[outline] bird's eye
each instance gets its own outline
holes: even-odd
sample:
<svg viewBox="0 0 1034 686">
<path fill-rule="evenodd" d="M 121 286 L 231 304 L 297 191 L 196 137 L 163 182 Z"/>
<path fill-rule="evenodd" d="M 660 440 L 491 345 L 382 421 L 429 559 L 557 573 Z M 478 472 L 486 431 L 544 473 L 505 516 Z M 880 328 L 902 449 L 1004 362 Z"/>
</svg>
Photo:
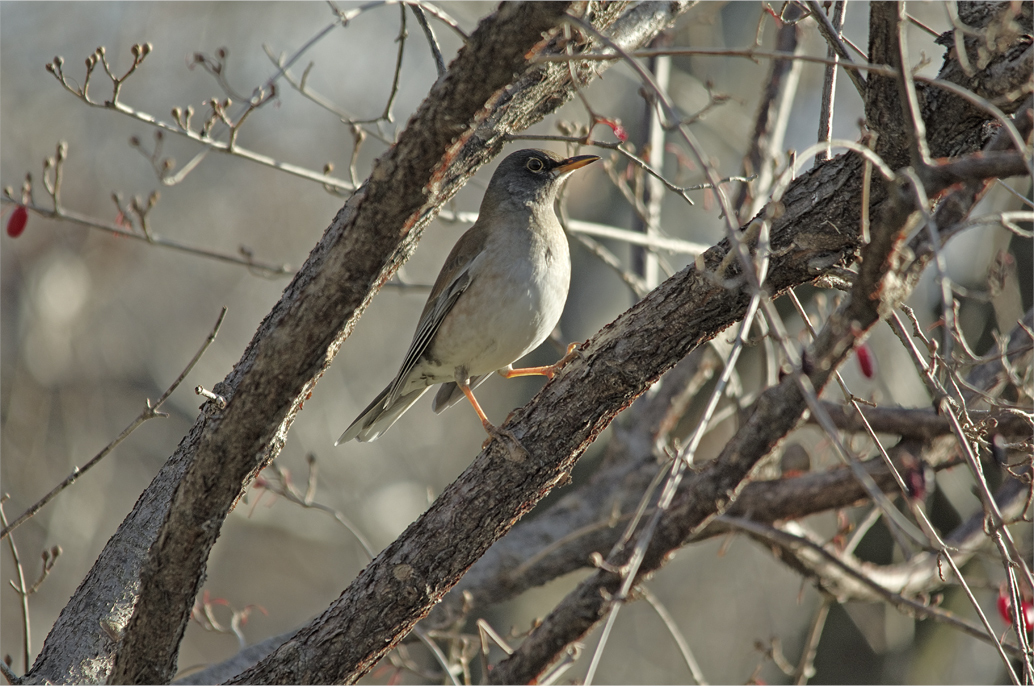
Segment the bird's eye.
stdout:
<svg viewBox="0 0 1034 686">
<path fill-rule="evenodd" d="M 543 162 L 538 158 L 533 158 L 529 159 L 526 165 L 527 169 L 533 172 L 537 173 L 542 171 L 544 167 Z"/>
</svg>

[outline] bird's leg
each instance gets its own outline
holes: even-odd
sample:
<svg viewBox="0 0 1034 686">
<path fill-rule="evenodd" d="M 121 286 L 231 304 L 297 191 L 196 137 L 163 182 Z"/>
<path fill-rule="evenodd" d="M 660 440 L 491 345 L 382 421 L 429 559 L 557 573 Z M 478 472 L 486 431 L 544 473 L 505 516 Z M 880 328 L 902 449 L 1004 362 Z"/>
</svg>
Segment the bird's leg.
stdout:
<svg viewBox="0 0 1034 686">
<path fill-rule="evenodd" d="M 497 373 L 507 379 L 515 377 L 541 375 L 546 377 L 552 379 L 560 368 L 580 355 L 577 349 L 577 343 L 571 343 L 567 349 L 567 353 L 563 358 L 553 365 L 515 369 L 509 369 L 499 370 Z"/>
<path fill-rule="evenodd" d="M 522 463 L 527 457 L 527 451 L 512 432 L 507 429 L 498 427 L 491 423 L 477 401 L 469 385 L 468 380 L 457 375 L 456 380 L 457 384 L 468 400 L 477 414 L 490 438 L 483 443 L 482 448 L 487 447 L 488 440 L 494 438 L 506 445 L 511 460 Z"/>
</svg>

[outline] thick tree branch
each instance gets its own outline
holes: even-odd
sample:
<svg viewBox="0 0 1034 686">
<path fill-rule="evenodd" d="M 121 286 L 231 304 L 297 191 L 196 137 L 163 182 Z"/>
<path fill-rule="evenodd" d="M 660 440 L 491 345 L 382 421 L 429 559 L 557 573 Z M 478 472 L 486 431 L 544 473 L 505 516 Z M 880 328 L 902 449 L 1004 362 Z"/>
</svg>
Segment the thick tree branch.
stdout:
<svg viewBox="0 0 1034 686">
<path fill-rule="evenodd" d="M 900 178 L 881 192 L 879 202 L 882 230 L 874 231 L 848 303 L 831 318 L 805 357 L 810 386 L 820 391 L 832 372 L 874 323 L 887 316 L 910 290 L 926 262 L 920 259 L 911 263 L 896 249 L 903 236 L 921 220 L 906 182 Z M 718 458 L 693 476 L 689 494 L 678 500 L 655 535 L 638 575 L 643 579 L 663 562 L 668 554 L 734 500 L 754 466 L 796 425 L 806 407 L 805 397 L 797 383 L 787 377 L 780 386 L 767 390 L 755 404 L 752 416 Z M 562 649 L 578 639 L 609 612 L 612 603 L 625 600 L 615 596 L 622 584 L 621 575 L 610 570 L 622 569 L 623 555 L 609 557 L 606 569 L 599 570 L 570 594 L 511 656 L 496 666 L 489 676 L 493 683 L 523 682 L 535 679 L 556 659 Z M 897 121 L 885 120 L 881 146 L 876 147 L 899 165 L 908 161 L 908 136 Z M 873 80 L 871 86 L 880 100 L 879 109 L 890 107 L 898 113 L 896 85 Z M 880 18 L 885 9 L 873 7 L 873 33 L 896 28 L 897 15 Z M 773 255 L 779 255 L 778 232 L 781 227 L 777 221 L 772 230 Z M 769 272 L 773 279 L 782 275 L 784 265 L 771 264 Z M 932 124 L 930 137 L 935 139 L 945 129 Z M 852 231 L 854 222 L 843 222 L 838 229 Z M 831 166 L 828 162 L 816 171 L 818 177 Z M 777 293 L 781 286 L 769 281 L 768 288 Z M 867 98 L 867 107 L 875 107 L 876 98 Z M 544 396 L 549 393 L 555 381 L 542 390 Z"/>
<path fill-rule="evenodd" d="M 505 5 L 476 31 L 458 55 L 448 75 L 434 87 L 393 148 L 376 162 L 372 176 L 348 201 L 298 277 L 286 288 L 284 297 L 265 320 L 233 373 L 217 392 L 227 400 L 226 410 L 210 408 L 203 435 L 178 487 L 141 575 L 139 596 L 119 647 L 110 679 L 111 683 L 157 683 L 169 681 L 175 672 L 176 658 L 194 599 L 202 583 L 207 559 L 223 520 L 251 478 L 277 454 L 296 413 L 371 299 L 377 278 L 387 278 L 414 248 L 421 226 L 448 195 L 439 195 L 447 174 L 455 172 L 450 159 L 468 141 L 493 98 L 527 67 L 527 58 L 546 32 L 555 30 L 569 3 Z"/>
<path fill-rule="evenodd" d="M 32 679 L 104 681 L 110 668 L 114 637 L 122 632 L 137 596 L 136 575 L 170 507 L 171 489 L 189 467 L 218 485 L 207 517 L 184 522 L 202 552 L 185 556 L 197 571 L 218 530 L 221 515 L 255 473 L 278 450 L 301 399 L 306 396 L 372 296 L 369 292 L 408 256 L 425 222 L 474 169 L 498 152 L 504 135 L 540 118 L 571 95 L 566 69 L 543 64 L 509 89 L 493 92 L 486 110 L 448 99 L 484 85 L 493 75 L 477 71 L 440 82 L 409 127 L 430 126 L 417 138 L 431 145 L 430 151 L 405 138 L 379 162 L 370 181 L 350 200 L 262 327 L 238 367 L 216 391 L 230 399 L 231 407 L 202 417 L 115 536 L 57 623 L 32 673 Z M 325 614 L 256 670 L 240 676 L 242 680 L 354 679 L 438 599 L 480 553 L 555 485 L 564 481 L 578 456 L 621 409 L 689 351 L 741 317 L 747 294 L 728 290 L 691 268 L 677 275 L 589 342 L 584 360 L 573 362 L 508 424 L 529 451 L 529 459 L 514 464 L 492 445 L 438 500 L 429 511 L 378 558 Z M 807 281 L 853 259 L 858 242 L 854 228 L 860 205 L 861 162 L 849 156 L 837 158 L 797 180 L 783 199 L 784 213 L 773 225 L 770 287 L 776 292 Z M 622 6 L 604 5 L 593 17 L 598 28 L 628 22 L 622 43 L 631 47 L 670 23 L 681 6 L 646 4 L 625 12 Z M 961 152 L 976 150 L 988 137 L 986 114 L 977 134 L 957 135 L 928 121 L 932 149 L 962 140 Z M 185 567 L 164 545 L 182 545 L 185 532 L 173 531 L 150 561 Z M 217 433 L 245 408 L 259 414 L 243 418 L 246 430 L 227 442 Z M 724 242 L 702 258 L 707 271 L 713 273 L 730 249 Z M 204 471 L 197 467 L 201 444 L 210 459 Z M 175 495 L 179 504 L 192 495 L 184 487 Z M 590 79 L 594 71 L 578 68 L 578 79 Z M 257 368 L 256 361 L 275 360 L 275 367 Z M 478 67 L 499 65 L 498 53 Z M 381 641 L 375 649 L 354 645 Z"/>
<path fill-rule="evenodd" d="M 749 418 L 717 458 L 686 478 L 690 486 L 660 521 L 636 577 L 644 580 L 661 565 L 668 555 L 717 515 L 723 513 L 738 496 L 756 465 L 796 426 L 807 408 L 806 396 L 792 374 L 778 385 L 765 391 L 754 404 Z M 884 204 L 881 220 L 873 229 L 873 240 L 866 248 L 861 270 L 849 300 L 831 317 L 804 357 L 810 372 L 800 372 L 818 393 L 836 369 L 884 312 L 908 292 L 902 288 L 892 288 L 885 277 L 895 269 L 894 248 L 904 234 L 916 225 L 913 202 L 899 182 L 891 185 L 891 200 Z M 568 595 L 512 655 L 497 665 L 489 674 L 491 683 L 525 683 L 536 679 L 556 658 L 562 648 L 579 639 L 609 613 L 612 604 L 626 599 L 616 597 L 624 580 L 620 571 L 629 553 L 627 546 L 620 548 L 608 558 L 606 567 L 598 570 Z M 772 263 L 769 273 L 774 276 L 783 271 Z"/>
<path fill-rule="evenodd" d="M 139 575 L 146 561 L 153 573 L 148 583 L 160 602 L 177 569 L 188 586 L 197 587 L 207 553 L 227 509 L 258 470 L 277 453 L 293 417 L 376 290 L 412 251 L 423 226 L 435 216 L 436 208 L 455 193 L 469 175 L 499 152 L 507 135 L 541 119 L 572 96 L 571 71 L 564 65 L 537 65 L 514 83 L 511 76 L 525 69 L 544 30 L 555 27 L 564 5 L 504 5 L 498 14 L 486 20 L 453 65 L 448 77 L 438 82 L 396 146 L 379 161 L 370 180 L 349 201 L 262 326 L 234 372 L 215 390 L 231 401 L 224 413 L 207 409 L 110 542 L 51 632 L 28 680 L 104 681 L 111 666 L 112 654 L 137 599 Z M 627 8 L 623 2 L 591 6 L 594 25 L 633 49 L 673 22 L 689 3 L 648 4 Z M 175 640 L 175 619 L 160 641 L 165 655 L 145 656 L 143 661 L 165 676 Z M 177 506 L 192 513 L 184 527 L 168 528 L 173 492 L 190 468 L 190 486 L 175 491 Z M 601 70 L 587 67 L 573 71 L 582 86 Z M 556 36 L 539 49 L 549 54 L 566 51 Z M 150 558 L 148 552 L 163 522 L 168 532 Z M 191 590 L 178 589 L 170 606 L 183 607 Z M 120 679 L 145 679 L 134 669 L 122 669 Z M 363 636 L 383 653 L 386 640 Z M 173 549 L 186 553 L 182 558 L 170 554 Z"/>
</svg>

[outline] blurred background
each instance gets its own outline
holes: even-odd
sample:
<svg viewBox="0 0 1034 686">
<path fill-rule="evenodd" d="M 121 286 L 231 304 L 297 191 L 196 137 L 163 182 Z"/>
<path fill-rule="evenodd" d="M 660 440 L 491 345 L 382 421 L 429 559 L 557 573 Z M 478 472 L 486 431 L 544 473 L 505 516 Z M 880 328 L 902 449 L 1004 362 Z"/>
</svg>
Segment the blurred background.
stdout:
<svg viewBox="0 0 1034 686">
<path fill-rule="evenodd" d="M 31 214 L 20 238 L 0 237 L 0 475 L 8 519 L 18 515 L 105 446 L 175 379 L 209 333 L 222 307 L 229 309 L 218 339 L 163 407 L 170 417 L 149 421 L 14 535 L 31 582 L 40 573 L 40 552 L 58 544 L 63 553 L 30 604 L 33 653 L 97 555 L 198 415 L 197 384 L 210 388 L 227 374 L 288 281 L 220 261 L 198 257 Z M 0 3 L 0 182 L 17 193 L 27 173 L 33 174 L 35 202 L 49 205 L 40 180 L 43 160 L 64 140 L 63 206 L 108 223 L 118 218 L 112 192 L 126 199 L 161 192 L 148 220 L 153 233 L 230 255 L 244 247 L 259 260 L 299 267 L 344 201 L 319 184 L 224 154 L 211 153 L 177 185 L 163 186 L 148 158 L 156 143 L 151 127 L 114 111 L 90 107 L 65 89 L 43 67 L 61 54 L 68 79 L 81 83 L 84 59 L 102 45 L 116 74 L 130 68 L 132 44 L 150 42 L 154 50 L 122 88 L 121 103 L 171 123 L 170 109 L 192 105 L 200 122 L 208 99 L 227 97 L 222 86 L 193 59 L 226 49 L 224 77 L 234 90 L 248 95 L 277 71 L 265 52 L 292 54 L 334 19 L 323 3 L 56 3 Z M 318 467 L 316 501 L 344 513 L 378 550 L 397 536 L 476 455 L 485 436 L 475 414 L 462 404 L 437 417 L 423 400 L 377 443 L 332 447 L 336 437 L 396 373 L 427 295 L 425 289 L 389 287 L 380 292 L 296 421 L 277 464 L 304 490 L 311 455 Z M 788 656 L 797 656 L 820 599 L 810 585 L 744 538 L 689 546 L 653 578 L 649 587 L 668 608 L 712 682 L 787 681 L 765 653 L 776 638 Z M 324 609 L 368 561 L 355 538 L 331 517 L 254 489 L 230 516 L 209 563 L 206 588 L 217 620 L 228 625 L 231 610 L 255 606 L 242 630 L 249 644 L 293 628 Z M 993 648 L 938 625 L 918 623 L 882 606 L 835 605 L 819 648 L 815 682 L 998 682 L 1004 673 Z M 307 85 L 356 118 L 377 118 L 389 97 L 398 46 L 400 8 L 388 6 L 368 11 L 322 38 L 291 70 L 297 78 L 311 61 Z M 693 128 L 724 175 L 739 175 L 770 64 L 729 57 L 676 57 L 668 90 L 684 113 L 707 111 Z M 282 81 L 276 97 L 250 116 L 237 141 L 244 148 L 321 173 L 328 162 L 346 179 L 354 145 L 351 128 Z M 1002 250 L 1014 260 L 1014 293 L 1003 316 L 987 303 L 965 300 L 961 324 L 979 353 L 987 349 L 998 317 L 1017 317 L 1030 306 L 1031 246 L 999 228 L 981 228 L 954 239 L 948 252 L 951 277 L 967 288 L 986 289 L 988 267 Z M 596 677 L 599 683 L 685 683 L 690 678 L 670 635 L 647 603 L 633 603 L 622 613 Z M 584 341 L 636 300 L 614 270 L 572 241 L 573 284 L 559 333 L 563 341 Z M 701 47 L 772 47 L 775 29 L 758 2 L 703 3 L 683 16 L 673 33 L 674 44 Z M 850 362 L 843 371 L 854 393 L 888 403 L 922 407 L 929 400 L 905 352 L 885 327 L 871 339 L 880 374 L 869 380 Z M 571 178 L 565 195 L 572 219 L 631 228 L 634 214 L 599 164 Z M 425 37 L 410 14 L 393 122 L 379 126 L 388 141 L 403 127 L 437 77 Z M 618 65 L 584 92 L 597 113 L 621 122 L 633 142 L 644 140 L 646 107 L 630 70 Z M 693 207 L 669 193 L 660 220 L 667 235 L 711 245 L 724 235 L 716 203 L 701 190 Z M 499 632 L 525 631 L 583 577 L 580 572 L 492 609 L 487 618 Z M 816 140 L 823 75 L 821 64 L 804 64 L 783 147 L 802 151 Z M 466 223 L 438 221 L 429 228 L 401 277 L 409 284 L 430 284 Z M 19 674 L 22 627 L 18 596 L 5 582 L 16 575 L 7 546 L 0 555 L 2 646 Z M 224 659 L 236 651 L 239 639 L 190 623 L 180 654 L 180 669 Z M 543 380 L 491 378 L 477 395 L 496 423 L 536 394 Z M 842 73 L 838 83 L 833 137 L 857 140 L 861 100 Z M 937 485 L 964 517 L 978 507 L 965 479 L 942 472 Z M 444 3 L 440 5 L 468 34 L 495 6 L 493 2 Z M 913 65 L 930 58 L 922 73 L 935 74 L 943 51 L 924 30 L 910 31 Z M 587 112 L 577 99 L 528 133 L 558 134 L 558 121 L 584 125 Z M 454 209 L 475 212 L 492 170 L 486 167 L 455 198 Z M 202 149 L 194 142 L 166 134 L 160 156 L 174 158 L 176 171 Z M 867 5 L 850 3 L 844 33 L 859 46 L 867 46 Z M 937 320 L 937 297 L 927 278 L 911 300 L 925 325 Z M 939 32 L 951 27 L 943 4 L 909 4 L 910 12 Z M 981 598 L 991 609 L 1001 566 L 977 559 Z M 360 181 L 387 145 L 371 136 L 360 148 L 355 164 Z M 663 169 L 681 184 L 700 183 L 703 176 L 667 153 Z M 462 43 L 457 33 L 431 19 L 448 63 Z M 811 23 L 802 32 L 805 54 L 825 56 L 825 45 Z M 984 202 L 989 209 L 1020 209 L 1019 201 L 996 187 Z M 110 82 L 98 68 L 89 92 L 97 102 L 110 97 Z M 706 443 L 703 458 L 713 454 L 736 427 L 730 420 Z M 559 352 L 547 343 L 524 362 L 550 364 Z M 576 481 L 591 469 L 606 433 L 581 461 Z M 632 257 L 625 243 L 601 241 L 628 266 Z M 813 467 L 832 460 L 814 433 Z M 536 145 L 564 151 L 563 144 L 517 142 L 503 152 Z M 692 256 L 665 255 L 669 267 L 680 270 Z M 593 135 L 614 141 L 612 132 L 599 125 Z M 584 674 L 587 657 L 569 675 Z M 760 368 L 750 353 L 744 368 Z"/>
</svg>

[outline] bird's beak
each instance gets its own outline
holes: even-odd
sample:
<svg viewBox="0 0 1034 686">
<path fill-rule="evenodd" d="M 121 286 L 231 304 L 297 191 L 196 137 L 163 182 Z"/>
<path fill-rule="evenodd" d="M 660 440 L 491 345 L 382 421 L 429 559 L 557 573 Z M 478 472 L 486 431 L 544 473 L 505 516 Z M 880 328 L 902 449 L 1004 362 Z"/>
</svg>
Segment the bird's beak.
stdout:
<svg viewBox="0 0 1034 686">
<path fill-rule="evenodd" d="M 600 159 L 598 155 L 580 155 L 565 159 L 558 164 L 554 169 L 558 174 L 566 174 L 592 163 Z"/>
</svg>

